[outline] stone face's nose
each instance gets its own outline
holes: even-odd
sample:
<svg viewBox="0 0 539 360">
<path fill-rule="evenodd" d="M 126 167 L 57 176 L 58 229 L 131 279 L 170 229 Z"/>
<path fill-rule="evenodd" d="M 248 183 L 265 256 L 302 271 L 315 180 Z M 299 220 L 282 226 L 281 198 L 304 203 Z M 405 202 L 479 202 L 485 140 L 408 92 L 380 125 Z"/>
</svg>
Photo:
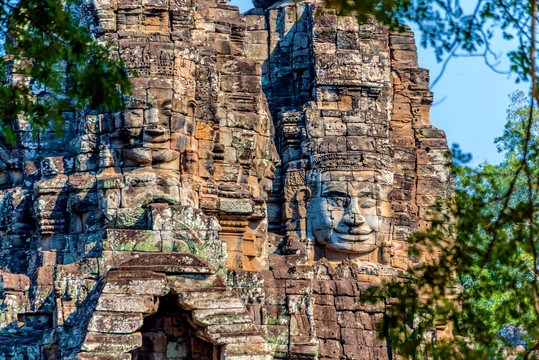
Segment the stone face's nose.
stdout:
<svg viewBox="0 0 539 360">
<path fill-rule="evenodd" d="M 359 199 L 356 197 L 352 197 L 350 200 L 350 206 L 349 204 L 350 212 L 353 214 L 360 214 L 360 212 Z"/>
<path fill-rule="evenodd" d="M 354 225 L 358 226 L 364 224 L 365 222 L 365 217 L 361 213 L 359 203 L 359 199 L 353 196 L 350 200 L 349 204 L 349 208 L 344 210 L 348 213 L 344 216 L 344 217 L 343 221 L 348 225 Z"/>
<path fill-rule="evenodd" d="M 351 213 L 347 215 L 346 215 L 343 220 L 344 223 L 351 226 L 360 226 L 364 224 L 365 222 L 365 218 L 364 216 L 360 214 Z"/>
<path fill-rule="evenodd" d="M 147 124 L 158 124 L 159 122 L 159 112 L 157 108 L 154 107 L 148 110 L 147 120 Z"/>
</svg>

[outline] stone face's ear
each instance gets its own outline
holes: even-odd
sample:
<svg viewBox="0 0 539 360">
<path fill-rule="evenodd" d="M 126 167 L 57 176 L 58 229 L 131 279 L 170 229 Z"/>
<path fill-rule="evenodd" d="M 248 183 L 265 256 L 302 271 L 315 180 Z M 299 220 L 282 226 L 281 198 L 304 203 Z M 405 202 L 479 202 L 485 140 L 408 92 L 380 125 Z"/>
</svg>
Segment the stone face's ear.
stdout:
<svg viewBox="0 0 539 360">
<path fill-rule="evenodd" d="M 298 202 L 303 201 L 305 202 L 309 200 L 311 196 L 311 191 L 309 188 L 305 188 L 300 190 L 299 190 L 297 195 L 296 198 Z"/>
<path fill-rule="evenodd" d="M 382 244 L 380 248 L 380 263 L 386 265 L 390 265 L 391 257 L 391 241 L 387 240 L 382 242 Z"/>
<path fill-rule="evenodd" d="M 307 174 L 305 178 L 306 182 L 307 188 L 309 191 L 309 199 L 318 195 L 318 193 L 321 183 L 320 185 L 321 176 L 320 172 L 319 172 L 315 170 L 310 170 L 312 171 L 307 171 Z"/>
<path fill-rule="evenodd" d="M 194 176 L 198 176 L 198 154 L 196 151 L 188 150 L 182 154 L 181 169 L 182 174 L 186 174 Z"/>
<path fill-rule="evenodd" d="M 311 196 L 311 191 L 308 187 L 303 189 L 299 190 L 297 194 L 296 193 L 296 198 L 298 206 L 298 212 L 300 217 L 302 218 L 306 218 L 307 216 L 307 205 L 309 200 Z"/>
<path fill-rule="evenodd" d="M 279 249 L 282 255 L 305 255 L 306 251 L 305 245 L 301 242 L 297 234 L 291 233 L 284 238 L 279 247 Z"/>
</svg>

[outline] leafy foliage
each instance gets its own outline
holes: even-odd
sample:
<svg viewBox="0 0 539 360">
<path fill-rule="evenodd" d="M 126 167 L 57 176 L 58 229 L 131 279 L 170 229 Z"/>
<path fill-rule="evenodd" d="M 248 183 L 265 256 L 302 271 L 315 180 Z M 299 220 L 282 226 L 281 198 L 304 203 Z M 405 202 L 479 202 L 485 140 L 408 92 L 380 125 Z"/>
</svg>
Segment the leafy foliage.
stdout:
<svg viewBox="0 0 539 360">
<path fill-rule="evenodd" d="M 0 25 L 3 30 L 0 37 L 5 55 L 0 61 L 0 100 L 3 104 L 0 108 L 0 134 L 12 145 L 16 140 L 13 130 L 6 124 L 9 120 L 24 117 L 30 124 L 34 133 L 52 124 L 59 135 L 64 122 L 63 113 L 77 111 L 87 108 L 107 111 L 122 108 L 122 99 L 121 92 L 130 92 L 130 84 L 127 71 L 122 62 L 113 59 L 109 51 L 94 40 L 88 29 L 76 22 L 75 12 L 68 9 L 76 9 L 74 0 L 64 2 L 57 0 L 22 0 L 18 1 L 0 0 Z"/>
<path fill-rule="evenodd" d="M 508 111 L 508 119 L 503 136 L 496 140 L 499 148 L 505 151 L 505 160 L 497 166 L 485 164 L 476 170 L 458 163 L 464 158 L 458 148 L 453 148 L 456 164 L 452 167 L 455 184 L 455 205 L 452 212 L 444 211 L 444 206 L 433 209 L 434 224 L 428 231 L 414 234 L 412 252 L 430 251 L 437 253 L 437 260 L 425 263 L 407 271 L 407 281 L 390 282 L 380 289 L 372 289 L 364 294 L 362 300 L 374 302 L 382 299 L 394 299 L 380 327 L 380 335 L 385 336 L 397 353 L 415 359 L 506 359 L 510 356 L 527 357 L 539 348 L 539 313 L 535 307 L 536 299 L 534 269 L 537 269 L 537 214 L 537 184 L 530 185 L 530 179 L 537 179 L 539 175 L 539 137 L 537 125 L 539 112 L 526 105 L 526 96 L 520 92 L 512 94 L 512 105 Z M 528 172 L 522 169 L 524 149 L 528 147 L 527 163 L 531 164 Z M 527 142 L 527 125 L 531 114 L 532 121 L 531 136 Z M 516 330 L 518 337 L 507 337 L 508 329 Z M 452 326 L 452 334 L 443 333 L 444 327 Z M 458 221 L 458 228 L 454 227 L 453 215 Z"/>
</svg>

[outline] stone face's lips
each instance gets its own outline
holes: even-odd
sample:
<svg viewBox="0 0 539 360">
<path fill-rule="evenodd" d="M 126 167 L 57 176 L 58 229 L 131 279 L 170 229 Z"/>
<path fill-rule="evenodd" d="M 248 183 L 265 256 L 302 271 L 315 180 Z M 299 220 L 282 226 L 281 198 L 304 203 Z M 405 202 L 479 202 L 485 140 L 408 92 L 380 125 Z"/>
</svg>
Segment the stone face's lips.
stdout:
<svg viewBox="0 0 539 360">
<path fill-rule="evenodd" d="M 371 229 L 351 228 L 353 229 L 344 229 L 337 227 L 333 230 L 338 234 L 342 234 L 356 236 L 365 236 L 369 235 L 375 231 Z"/>
<path fill-rule="evenodd" d="M 143 141 L 151 143 L 159 143 L 167 141 L 170 139 L 170 130 L 166 129 L 160 125 L 149 125 L 144 128 L 143 135 Z"/>
<path fill-rule="evenodd" d="M 165 134 L 166 130 L 162 127 L 158 125 L 156 126 L 149 125 L 144 128 L 144 133 L 148 135 L 155 136 L 159 136 Z"/>
<path fill-rule="evenodd" d="M 153 150 L 152 153 L 153 159 L 152 157 L 153 163 L 159 163 L 170 162 L 177 159 L 180 155 L 180 153 L 176 151 L 168 149 L 162 149 L 158 150 Z"/>
<path fill-rule="evenodd" d="M 137 163 L 144 164 L 151 164 L 152 160 L 151 151 L 150 149 L 142 148 L 137 148 L 133 149 L 124 149 L 123 153 L 125 159 L 133 161 Z"/>
<path fill-rule="evenodd" d="M 376 249 L 378 247 L 374 244 L 364 243 L 357 244 L 352 243 L 348 243 L 342 242 L 344 243 L 331 243 L 327 244 L 327 247 L 336 251 L 343 252 L 354 253 L 358 254 L 370 252 Z"/>
<path fill-rule="evenodd" d="M 338 236 L 339 240 L 343 240 L 348 242 L 353 241 L 365 241 L 371 239 L 370 233 L 365 235 L 344 235 Z"/>
</svg>

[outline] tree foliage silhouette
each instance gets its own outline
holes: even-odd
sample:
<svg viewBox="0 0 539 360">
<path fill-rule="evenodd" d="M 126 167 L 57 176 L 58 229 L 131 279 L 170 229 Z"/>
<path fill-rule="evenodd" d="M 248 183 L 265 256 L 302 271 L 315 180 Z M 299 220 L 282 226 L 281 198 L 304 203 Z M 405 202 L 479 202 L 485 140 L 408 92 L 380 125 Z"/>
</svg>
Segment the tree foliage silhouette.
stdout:
<svg viewBox="0 0 539 360">
<path fill-rule="evenodd" d="M 87 109 L 108 111 L 122 107 L 122 92 L 130 92 L 130 83 L 127 70 L 121 61 L 113 59 L 106 45 L 97 41 L 87 27 L 81 22 L 79 6 L 74 0 L 61 1 L 57 0 L 22 0 L 18 1 L 0 0 L 0 49 L 4 55 L 0 60 L 0 121 L 0 133 L 8 143 L 14 144 L 16 140 L 14 132 L 7 124 L 10 120 L 23 118 L 29 122 L 32 131 L 36 132 L 52 125 L 60 136 L 65 114 Z"/>
<path fill-rule="evenodd" d="M 438 260 L 420 265 L 406 272 L 407 281 L 388 282 L 384 287 L 367 291 L 361 300 L 374 302 L 383 299 L 393 299 L 380 328 L 380 334 L 386 337 L 398 354 L 417 359 L 506 359 L 512 356 L 527 357 L 538 348 L 538 318 L 535 306 L 534 271 L 536 238 L 532 237 L 536 230 L 537 202 L 535 185 L 530 190 L 527 171 L 518 171 L 522 163 L 522 155 L 527 142 L 530 178 L 537 179 L 539 172 L 539 140 L 536 122 L 539 118 L 539 111 L 533 111 L 532 137 L 526 142 L 527 125 L 530 108 L 525 104 L 528 98 L 521 92 L 513 94 L 504 133 L 496 142 L 505 153 L 504 161 L 496 166 L 485 164 L 474 169 L 459 163 L 464 156 L 457 147 L 453 149 L 456 164 L 452 167 L 455 184 L 455 203 L 451 212 L 442 204 L 432 210 L 433 224 L 428 231 L 417 233 L 412 238 L 412 254 L 416 256 L 425 251 L 435 252 Z M 440 329 L 449 324 L 452 328 L 452 336 L 440 336 Z M 507 336 L 512 333 L 519 336 Z"/>
</svg>

